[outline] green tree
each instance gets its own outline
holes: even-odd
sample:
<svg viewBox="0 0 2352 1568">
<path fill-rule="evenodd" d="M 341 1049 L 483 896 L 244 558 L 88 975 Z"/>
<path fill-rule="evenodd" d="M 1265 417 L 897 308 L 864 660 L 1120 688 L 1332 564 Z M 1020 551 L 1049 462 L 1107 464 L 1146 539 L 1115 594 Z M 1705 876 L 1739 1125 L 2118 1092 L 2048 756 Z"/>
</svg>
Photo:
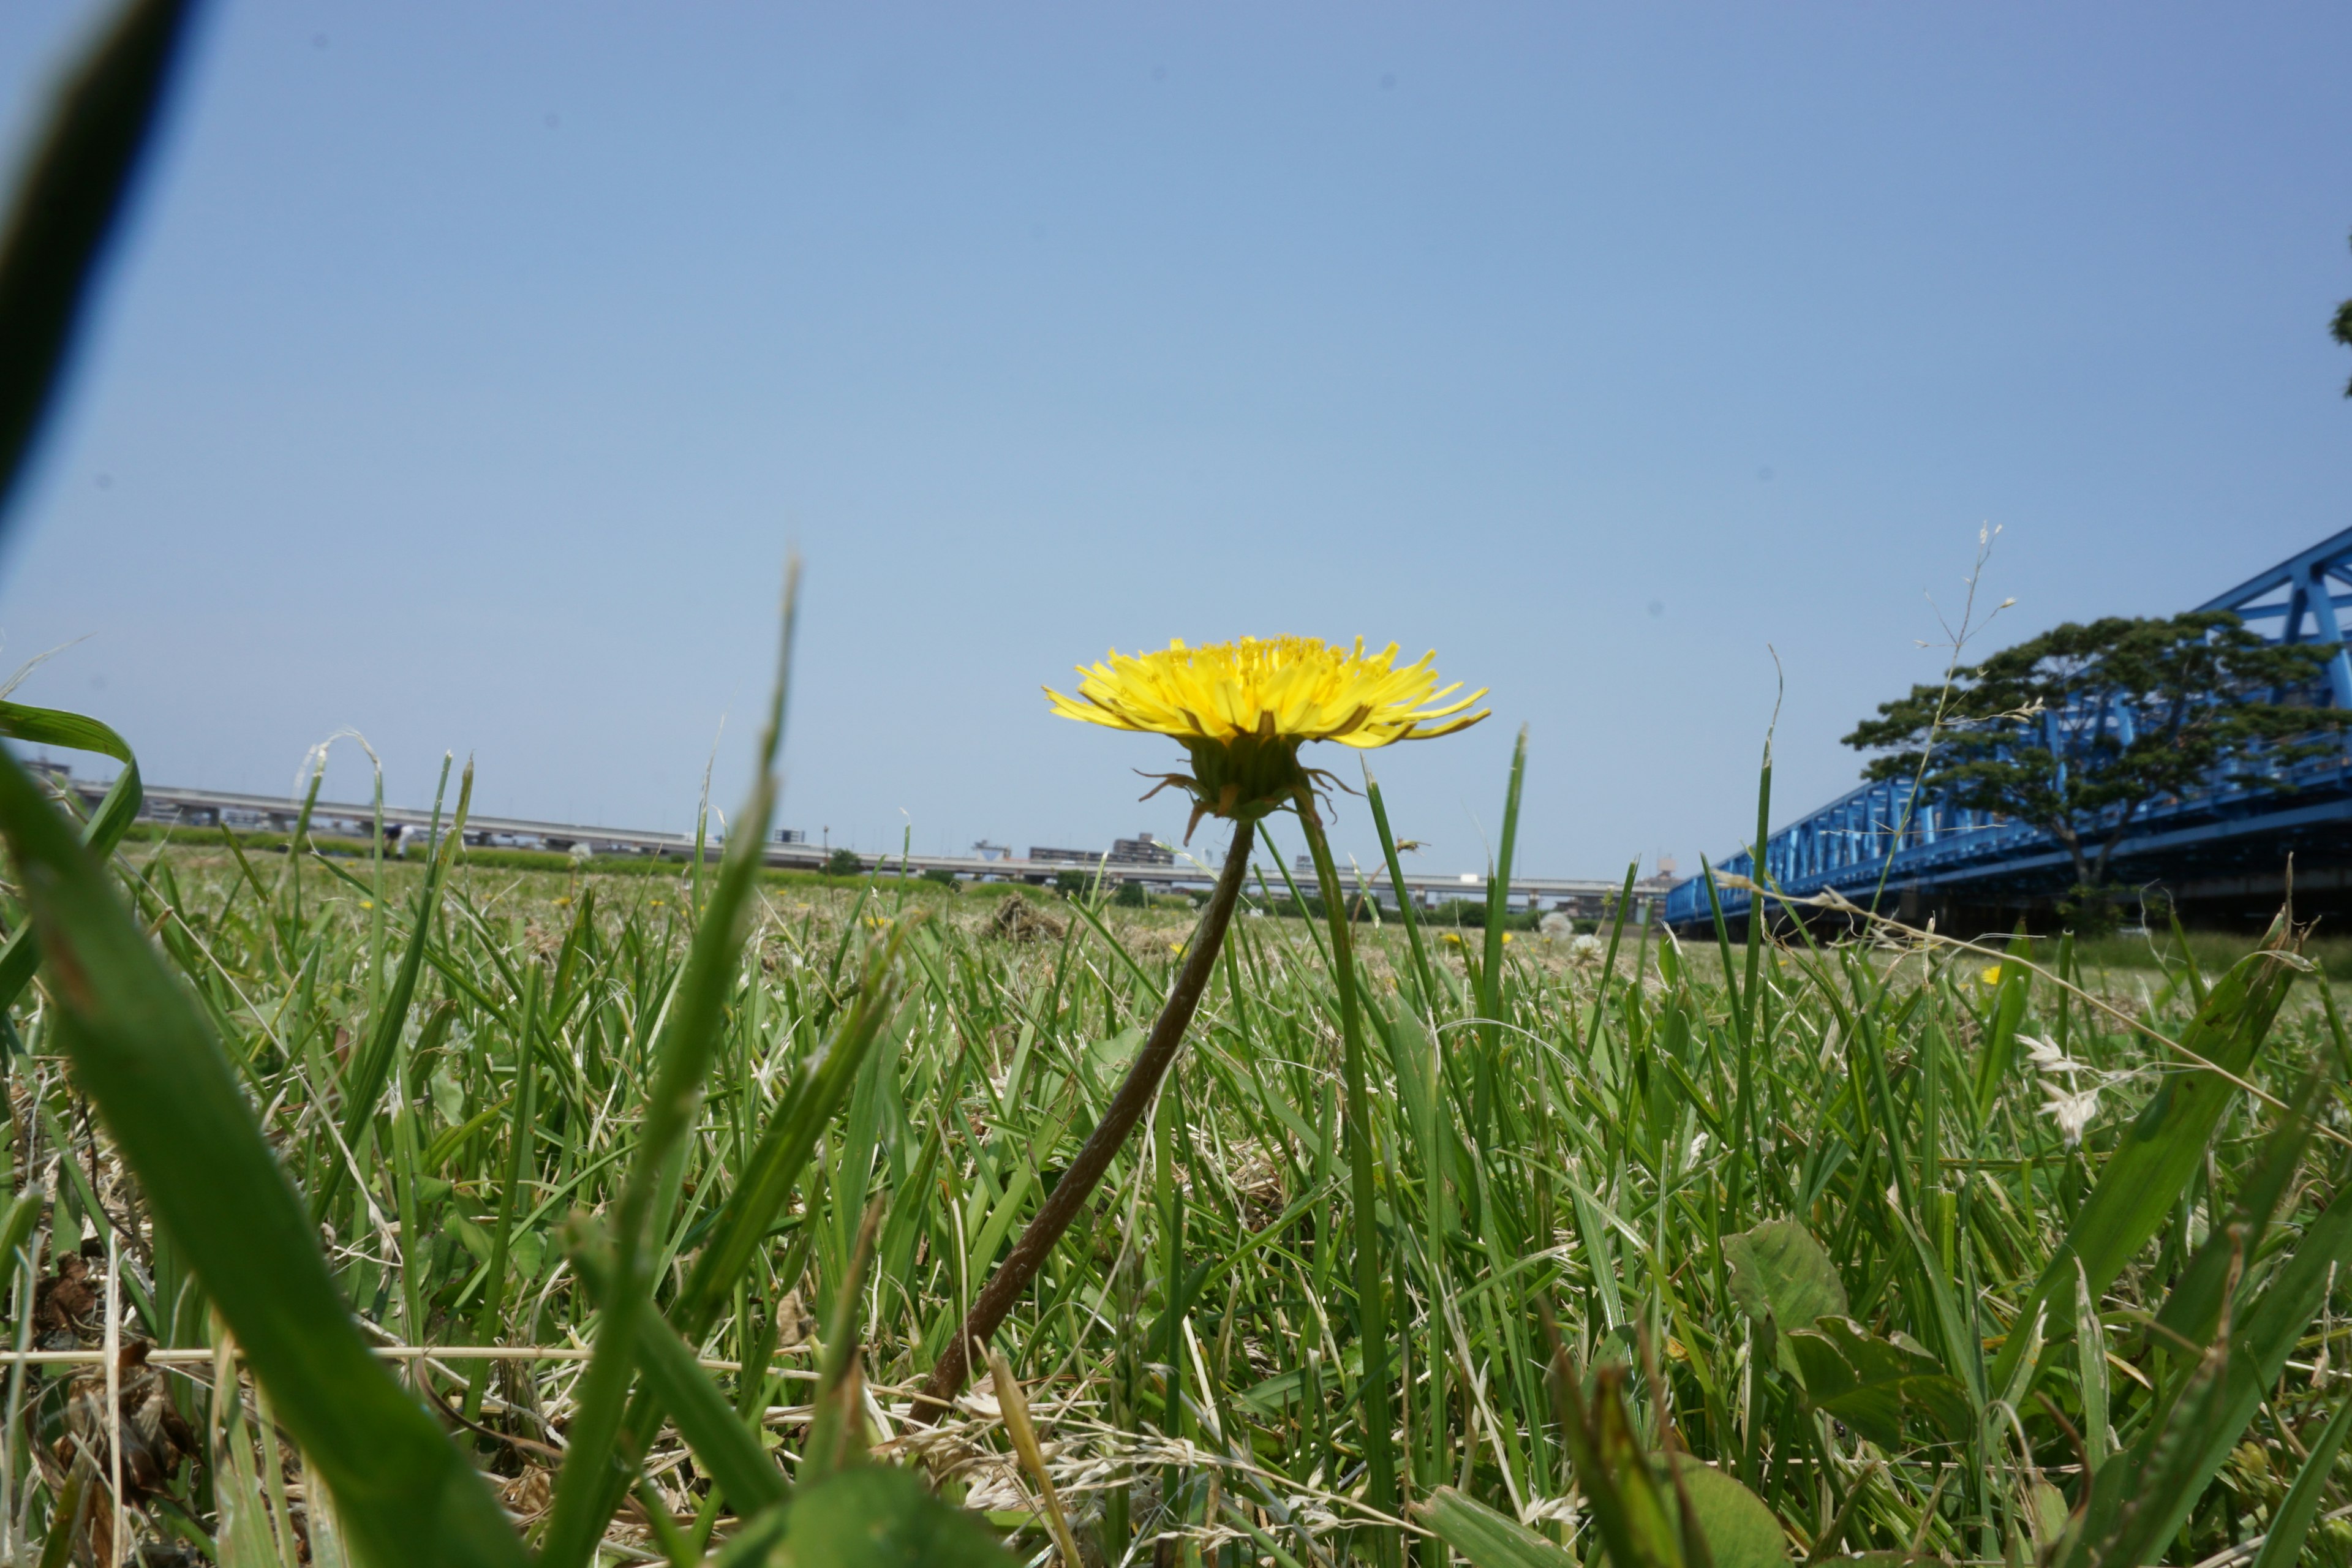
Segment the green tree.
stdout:
<svg viewBox="0 0 2352 1568">
<path fill-rule="evenodd" d="M 2337 342 L 2352 348 L 2352 300 L 2347 300 L 2338 305 L 2332 322 L 2332 335 Z M 2346 395 L 2352 398 L 2352 382 L 2347 382 Z"/>
<path fill-rule="evenodd" d="M 2336 645 L 2271 645 L 2229 612 L 2194 612 L 2168 618 L 2110 618 L 2062 626 L 1957 672 L 1950 686 L 1918 686 L 1860 724 L 1844 743 L 1877 754 L 1864 770 L 1870 781 L 1920 779 L 1923 796 L 2018 819 L 2044 831 L 2070 855 L 2075 886 L 2070 910 L 2084 925 L 2105 918 L 2110 859 L 2149 804 L 2198 787 L 2225 766 L 2239 787 L 2286 790 L 2284 767 L 2335 750 L 2352 713 L 2323 707 L 2325 666 Z"/>
<path fill-rule="evenodd" d="M 866 868 L 862 859 L 854 850 L 845 847 L 832 850 L 826 859 L 824 869 L 825 875 L 836 877 L 854 877 L 863 874 Z"/>
</svg>

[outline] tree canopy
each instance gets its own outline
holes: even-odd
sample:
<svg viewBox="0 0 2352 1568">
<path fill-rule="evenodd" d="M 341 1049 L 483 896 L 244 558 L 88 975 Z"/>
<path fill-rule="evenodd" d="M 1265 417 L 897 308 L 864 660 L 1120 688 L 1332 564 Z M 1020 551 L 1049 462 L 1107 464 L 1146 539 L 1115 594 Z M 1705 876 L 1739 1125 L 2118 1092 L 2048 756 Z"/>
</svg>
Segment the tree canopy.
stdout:
<svg viewBox="0 0 2352 1568">
<path fill-rule="evenodd" d="M 2332 321 L 2332 336 L 2340 343 L 2352 348 L 2352 300 L 2346 300 L 2337 308 Z M 2352 382 L 2347 382 L 2346 395 L 2352 398 Z"/>
<path fill-rule="evenodd" d="M 2105 618 L 2087 624 L 2067 623 L 1957 672 L 1948 686 L 1919 685 L 1860 724 L 1844 743 L 1877 754 L 1864 769 L 1871 781 L 1920 779 L 1923 796 L 2016 818 L 2045 830 L 2072 858 L 2078 900 L 2106 887 L 2110 858 L 2149 805 L 2199 786 L 2226 766 L 2241 787 L 2284 789 L 2286 766 L 2336 750 L 2352 714 L 2326 707 L 2320 683 L 2335 644 L 2272 645 L 2230 613 L 2200 611 L 2166 618 Z"/>
</svg>

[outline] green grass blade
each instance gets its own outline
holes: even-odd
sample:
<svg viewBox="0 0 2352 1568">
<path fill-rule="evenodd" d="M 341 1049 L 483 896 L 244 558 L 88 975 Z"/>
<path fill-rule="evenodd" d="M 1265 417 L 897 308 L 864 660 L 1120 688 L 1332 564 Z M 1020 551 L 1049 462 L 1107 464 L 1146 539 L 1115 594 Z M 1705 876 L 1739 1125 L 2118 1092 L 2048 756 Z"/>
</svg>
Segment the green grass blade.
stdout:
<svg viewBox="0 0 2352 1568">
<path fill-rule="evenodd" d="M 0 700 L 0 737 L 95 752 L 121 761 L 123 769 L 81 830 L 82 840 L 100 860 L 110 855 L 136 816 L 143 798 L 140 770 L 131 748 L 116 731 L 97 721 L 77 713 L 18 704 Z M 38 938 L 29 925 L 13 932 L 0 952 L 0 1015 L 4 1015 L 32 978 L 39 961 Z"/>
<path fill-rule="evenodd" d="M 18 1267 L 16 1261 L 18 1249 L 26 1246 L 39 1218 L 46 1195 L 37 1184 L 28 1184 L 15 1196 L 0 1222 L 0 1278 L 14 1278 Z"/>
<path fill-rule="evenodd" d="M 669 1316 L 682 1332 L 694 1338 L 708 1331 L 711 1315 L 751 1263 L 794 1191 L 820 1137 L 849 1094 L 879 1032 L 898 1005 L 899 988 L 894 978 L 903 931 L 895 927 L 882 947 L 870 958 L 853 1003 L 820 1059 L 811 1065 L 771 1120 L 733 1187 Z"/>
<path fill-rule="evenodd" d="M 775 760 L 782 742 L 800 572 L 796 559 L 787 569 L 777 675 L 751 798 L 740 814 L 656 1046 L 656 1073 L 627 1179 L 614 1207 L 610 1237 L 613 1259 L 594 1348 L 581 1384 L 541 1556 L 545 1568 L 574 1568 L 591 1559 L 609 1512 L 609 1484 L 619 1446 L 624 1406 L 637 1356 L 638 1318 L 650 1311 L 655 1236 L 667 1218 L 657 1195 L 675 1191 L 671 1158 L 689 1131 L 702 1099 L 726 1005 L 740 971 L 754 890 L 776 795 Z"/>
<path fill-rule="evenodd" d="M 1526 765 L 1528 731 L 1523 725 L 1514 746 L 1497 858 L 1489 880 L 1482 958 L 1481 1016 L 1491 1024 L 1502 1021 L 1502 952 Z M 1496 1051 L 1498 1032 L 1491 1027 L 1482 1031 L 1489 1058 Z"/>
<path fill-rule="evenodd" d="M 2166 1222 L 2179 1194 L 2204 1160 L 2206 1145 L 2222 1114 L 2242 1090 L 2229 1079 L 2210 1070 L 2176 1068 L 2102 1168 L 2098 1181 L 2016 1315 L 2024 1321 L 2062 1290 L 2074 1289 L 2078 1257 L 2093 1295 L 2104 1292 L 2129 1261 Z M 2179 1041 L 2183 1049 L 2242 1078 L 2255 1058 L 2296 972 L 2281 955 L 2293 941 L 2284 915 L 2273 927 L 2263 950 L 2243 958 L 2215 985 Z M 2021 1335 L 2009 1338 L 1989 1380 L 1991 1387 L 2006 1386 L 2023 1342 Z"/>
<path fill-rule="evenodd" d="M 2352 1399 L 2343 1399 L 2317 1438 L 2309 1445 L 2309 1455 L 2296 1479 L 2273 1517 L 2261 1551 L 2251 1568 L 2289 1568 L 2301 1560 L 2305 1541 L 2329 1484 L 2332 1469 L 2347 1431 L 2352 1431 Z"/>
<path fill-rule="evenodd" d="M 2079 1381 L 2084 1407 L 2084 1463 L 2086 1473 L 2095 1476 L 2105 1462 L 2113 1446 L 2110 1415 L 2107 1346 L 2104 1324 L 2099 1317 L 2097 1301 L 2077 1258 L 2076 1329 Z"/>
<path fill-rule="evenodd" d="M 656 1315 L 642 1312 L 636 1319 L 639 1359 L 646 1384 L 674 1422 L 702 1468 L 717 1481 L 736 1510 L 747 1516 L 782 1500 L 788 1492 L 785 1479 L 698 1362 L 693 1351 Z M 611 1258 L 585 1248 L 574 1252 L 574 1263 L 600 1300 L 609 1288 Z"/>
<path fill-rule="evenodd" d="M 2262 1288 L 2242 1324 L 2234 1327 L 2224 1356 L 2219 1345 L 2208 1352 L 2168 1412 L 2129 1450 L 2103 1469 L 2094 1494 L 2086 1541 L 2095 1537 L 2103 1518 L 2116 1521 L 2106 1533 L 2153 1551 L 2172 1541 L 2257 1413 L 2266 1392 L 2276 1384 L 2298 1339 L 2321 1308 L 2332 1274 L 2352 1265 L 2352 1203 L 2336 1202 L 2310 1224 L 2291 1256 Z M 2352 1172 L 2338 1172 L 2339 1184 Z"/>
<path fill-rule="evenodd" d="M 2226 1222 L 2217 1224 L 2179 1278 L 2156 1321 L 2160 1331 L 2151 1342 L 2177 1352 L 2182 1342 L 2200 1346 L 2213 1335 L 2235 1265 L 2260 1253 L 2279 1202 L 2302 1163 L 2315 1128 L 2311 1115 L 2326 1084 L 2324 1075 L 2314 1073 L 2285 1112 L 2239 1189 Z"/>
<path fill-rule="evenodd" d="M 220 1046 L 109 886 L 107 874 L 12 757 L 0 757 L 0 821 L 44 943 L 61 1040 L 152 1208 L 233 1330 L 276 1409 L 332 1490 L 360 1550 L 381 1567 L 421 1560 L 504 1568 L 522 1562 L 521 1550 L 488 1492 L 455 1447 L 367 1351 L 327 1272 L 314 1229 L 269 1150 Z"/>
<path fill-rule="evenodd" d="M 1398 1505 L 1395 1458 L 1391 1440 L 1390 1387 L 1394 1357 L 1386 1298 L 1387 1258 L 1375 1211 L 1373 1146 L 1376 1137 L 1367 1085 L 1367 1052 L 1353 962 L 1348 905 L 1309 786 L 1302 782 L 1296 793 L 1296 808 L 1316 867 L 1329 929 L 1333 982 L 1338 991 L 1342 1028 L 1345 1142 L 1350 1167 L 1350 1200 L 1355 1227 L 1355 1279 L 1363 1370 L 1358 1384 L 1363 1430 L 1367 1433 L 1368 1500 L 1378 1511 L 1393 1516 Z M 1399 1542 L 1392 1529 L 1381 1529 L 1372 1535 L 1376 1560 L 1388 1566 L 1400 1561 Z"/>
<path fill-rule="evenodd" d="M 453 822 L 429 868 L 416 902 L 410 936 L 398 972 L 370 1031 L 369 1039 L 345 1084 L 343 1138 L 344 1146 L 357 1150 L 388 1079 L 400 1037 L 410 1012 L 448 870 L 463 843 L 464 826 L 469 812 L 474 770 L 470 758 L 461 776 L 460 794 Z M 346 1168 L 340 1162 L 331 1165 L 311 1199 L 314 1217 L 324 1218 L 339 1189 Z"/>
<path fill-rule="evenodd" d="M 1390 826 L 1381 789 L 1366 763 L 1363 769 L 1367 802 L 1382 849 L 1391 888 L 1398 899 L 1400 920 L 1405 930 L 1424 1012 L 1433 1011 L 1439 1002 L 1412 895 L 1407 889 L 1397 846 Z"/>
<path fill-rule="evenodd" d="M 536 1135 L 537 1084 L 540 1076 L 536 1043 L 541 972 L 534 967 L 527 982 L 521 1028 L 517 1036 L 515 1104 L 508 1162 L 491 1237 L 491 1253 L 474 1337 L 476 1344 L 496 1343 L 501 1336 L 505 1292 L 514 1223 L 528 1184 L 537 1170 Z M 463 1407 L 466 1419 L 478 1417 L 489 1371 L 488 1362 L 478 1362 L 468 1382 Z"/>
</svg>

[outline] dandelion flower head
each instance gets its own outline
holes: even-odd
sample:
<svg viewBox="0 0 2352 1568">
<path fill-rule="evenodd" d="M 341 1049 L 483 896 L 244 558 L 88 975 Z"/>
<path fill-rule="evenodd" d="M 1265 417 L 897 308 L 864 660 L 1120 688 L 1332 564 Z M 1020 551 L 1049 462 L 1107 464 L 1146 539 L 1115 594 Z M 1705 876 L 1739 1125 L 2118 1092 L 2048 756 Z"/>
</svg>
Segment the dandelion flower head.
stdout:
<svg viewBox="0 0 2352 1568">
<path fill-rule="evenodd" d="M 1121 729 L 1226 743 L 1244 739 L 1328 740 L 1363 749 L 1452 733 L 1488 716 L 1468 711 L 1486 691 L 1446 703 L 1459 683 L 1440 688 L 1432 653 L 1400 668 L 1396 644 L 1367 656 L 1360 637 L 1350 648 L 1313 637 L 1238 638 L 1193 648 L 1176 639 L 1166 649 L 1130 656 L 1109 652 L 1106 662 L 1081 668 L 1076 699 L 1046 689 L 1055 711 L 1065 717 Z"/>
<path fill-rule="evenodd" d="M 1287 801 L 1306 776 L 1297 762 L 1297 748 L 1307 741 L 1330 741 L 1362 750 L 1453 733 L 1487 718 L 1487 710 L 1473 710 L 1485 689 L 1456 699 L 1459 684 L 1442 685 L 1431 654 L 1400 666 L 1396 644 L 1369 655 L 1360 637 L 1350 647 L 1313 637 L 1238 638 L 1194 648 L 1177 639 L 1164 649 L 1127 656 L 1111 650 L 1103 662 L 1080 668 L 1076 697 L 1045 689 L 1054 711 L 1062 716 L 1110 728 L 1171 736 L 1185 745 L 1193 763 L 1192 773 L 1163 775 L 1163 783 L 1181 784 L 1195 797 L 1194 823 L 1204 813 L 1243 820 L 1258 816 Z"/>
</svg>

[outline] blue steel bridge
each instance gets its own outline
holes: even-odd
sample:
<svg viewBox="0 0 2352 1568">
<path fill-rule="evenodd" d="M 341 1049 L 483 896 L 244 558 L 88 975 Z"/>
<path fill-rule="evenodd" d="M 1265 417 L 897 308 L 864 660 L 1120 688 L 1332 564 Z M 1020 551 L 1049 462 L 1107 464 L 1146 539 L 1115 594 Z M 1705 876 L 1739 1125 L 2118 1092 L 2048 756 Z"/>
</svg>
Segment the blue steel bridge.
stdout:
<svg viewBox="0 0 2352 1568">
<path fill-rule="evenodd" d="M 1994 930 L 2063 890 L 2073 881 L 2070 857 L 2047 833 L 2014 820 L 1914 795 L 1907 780 L 1865 784 L 1770 835 L 1764 851 L 1768 883 L 1795 899 L 1831 890 L 1867 907 L 1885 880 L 1879 910 L 1915 922 L 1935 914 L 1942 930 L 1974 920 Z M 2352 885 L 2352 758 L 2336 754 L 2281 770 L 2252 758 L 2219 771 L 2195 792 L 2142 807 L 2113 858 L 2112 874 L 2123 887 L 2158 885 L 2183 909 L 2252 914 L 2276 907 L 2292 855 L 2298 902 L 2342 906 Z M 2233 611 L 2273 642 L 2337 645 L 2323 679 L 2306 697 L 2315 706 L 2352 709 L 2352 658 L 2347 658 L 2338 612 L 2352 608 L 2352 529 L 2348 529 L 2206 601 L 2200 609 Z M 2065 734 L 2105 731 L 2128 741 L 2135 716 L 2123 705 L 2104 705 L 2097 714 L 2046 714 L 2052 749 L 2062 751 Z M 1704 878 L 1691 878 L 1668 890 L 1663 918 L 1678 931 L 1710 926 L 1713 917 Z M 1724 919 L 1744 926 L 1753 900 L 1746 888 L 1717 885 Z M 1745 879 L 1754 875 L 1753 857 L 1744 851 L 1722 861 L 1717 869 Z"/>
</svg>

